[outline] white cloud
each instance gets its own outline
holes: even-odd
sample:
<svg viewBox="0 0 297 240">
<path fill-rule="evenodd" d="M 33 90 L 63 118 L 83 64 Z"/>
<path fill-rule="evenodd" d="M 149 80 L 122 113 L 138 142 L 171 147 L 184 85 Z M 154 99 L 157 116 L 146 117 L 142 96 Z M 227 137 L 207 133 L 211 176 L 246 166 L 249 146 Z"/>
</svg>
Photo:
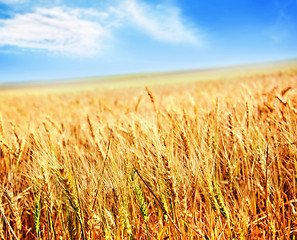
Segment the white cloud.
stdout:
<svg viewBox="0 0 297 240">
<path fill-rule="evenodd" d="M 46 50 L 52 52 L 74 55 L 90 55 L 98 53 L 105 46 L 115 30 L 124 27 L 131 30 L 131 26 L 135 30 L 139 31 L 158 41 L 177 44 L 181 43 L 190 44 L 201 44 L 201 37 L 197 35 L 196 29 L 190 26 L 184 21 L 179 8 L 169 5 L 152 5 L 139 0 L 119 0 L 117 4 L 111 4 L 100 12 L 94 9 L 60 7 L 44 8 L 35 8 L 34 11 L 16 15 L 10 19 L 0 19 L 0 47 L 5 45 L 16 46 L 21 48 Z M 27 0 L 0 0 L 1 2 L 19 3 Z"/>
<path fill-rule="evenodd" d="M 196 29 L 189 26 L 184 22 L 182 17 L 180 13 L 180 9 L 174 6 L 162 5 L 153 6 L 140 1 L 132 0 L 124 0 L 119 6 L 118 8 L 114 8 L 113 11 L 123 18 L 121 20 L 127 21 L 131 25 L 135 26 L 142 31 L 154 38 L 160 41 L 174 43 L 192 43 L 199 44 L 200 40 L 197 36 Z"/>
<path fill-rule="evenodd" d="M 98 18 L 100 14 L 91 10 L 79 9 L 71 9 L 60 7 L 56 7 L 49 9 L 37 8 L 33 13 L 19 14 L 11 19 L 0 20 L 0 45 L 8 45 L 17 46 L 23 48 L 38 49 L 51 51 L 66 54 L 88 55 L 97 53 L 102 46 L 102 41 L 109 36 L 109 32 L 97 22 L 91 21 L 86 18 L 90 17 L 94 17 L 94 15 Z"/>
</svg>

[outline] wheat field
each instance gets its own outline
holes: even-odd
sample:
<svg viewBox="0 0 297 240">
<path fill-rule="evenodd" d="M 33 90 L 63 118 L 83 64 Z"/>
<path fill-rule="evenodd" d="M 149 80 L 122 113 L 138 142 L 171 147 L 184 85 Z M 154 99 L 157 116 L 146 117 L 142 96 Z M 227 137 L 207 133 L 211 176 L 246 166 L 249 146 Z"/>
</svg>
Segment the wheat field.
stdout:
<svg viewBox="0 0 297 240">
<path fill-rule="evenodd" d="M 254 74 L 245 77 L 157 86 L 106 89 L 98 87 L 86 90 L 48 92 L 44 90 L 39 93 L 20 90 L 2 90 L 0 96 L 0 185 L 0 239 L 16 239 L 215 239 L 294 239 L 297 234 L 297 198 L 296 191 L 297 167 L 297 67 L 285 71 L 267 74 Z"/>
</svg>

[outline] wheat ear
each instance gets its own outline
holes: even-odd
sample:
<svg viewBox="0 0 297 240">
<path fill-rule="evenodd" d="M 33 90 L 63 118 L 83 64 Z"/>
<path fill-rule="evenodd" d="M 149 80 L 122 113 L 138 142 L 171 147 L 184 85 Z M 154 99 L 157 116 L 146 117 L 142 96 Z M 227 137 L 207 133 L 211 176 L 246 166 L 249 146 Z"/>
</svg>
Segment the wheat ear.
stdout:
<svg viewBox="0 0 297 240">
<path fill-rule="evenodd" d="M 64 165 L 59 170 L 59 172 L 58 177 L 63 187 L 64 191 L 64 193 L 70 204 L 76 214 L 81 226 L 81 230 L 83 238 L 85 240 L 85 236 L 83 223 L 81 214 L 80 210 L 79 201 L 77 197 L 75 185 L 71 176 L 69 172 Z"/>
</svg>

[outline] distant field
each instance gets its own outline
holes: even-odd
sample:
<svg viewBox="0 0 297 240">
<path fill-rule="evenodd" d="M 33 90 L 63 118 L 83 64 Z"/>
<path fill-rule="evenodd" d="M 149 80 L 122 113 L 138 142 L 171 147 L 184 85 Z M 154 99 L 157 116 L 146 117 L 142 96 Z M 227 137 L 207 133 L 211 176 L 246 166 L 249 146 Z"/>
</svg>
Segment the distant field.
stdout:
<svg viewBox="0 0 297 240">
<path fill-rule="evenodd" d="M 297 123 L 297 61 L 291 61 L 262 65 L 255 65 L 206 70 L 147 74 L 82 79 L 56 84 L 5 85 L 0 92 L 0 239 L 216 239 L 296 239 L 297 235 Z"/>
<path fill-rule="evenodd" d="M 178 71 L 166 72 L 147 73 L 124 75 L 107 76 L 72 79 L 66 79 L 37 82 L 29 82 L 9 84 L 10 83 L 0 85 L 0 90 L 19 89 L 36 89 L 38 93 L 41 89 L 64 91 L 70 91 L 80 89 L 86 90 L 96 88 L 107 88 L 111 89 L 116 88 L 139 87 L 143 86 L 166 85 L 170 84 L 185 83 L 201 81 L 213 81 L 226 79 L 227 80 L 255 75 L 271 74 L 280 72 L 284 72 L 296 68 L 297 64 L 297 59 L 284 61 L 255 64 L 244 65 L 215 68 Z"/>
</svg>

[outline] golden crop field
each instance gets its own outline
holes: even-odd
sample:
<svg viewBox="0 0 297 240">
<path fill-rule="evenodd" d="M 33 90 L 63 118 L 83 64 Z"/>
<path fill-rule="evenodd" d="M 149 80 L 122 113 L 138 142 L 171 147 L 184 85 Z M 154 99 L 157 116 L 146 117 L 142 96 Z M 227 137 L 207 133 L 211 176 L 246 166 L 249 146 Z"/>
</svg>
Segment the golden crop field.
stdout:
<svg viewBox="0 0 297 240">
<path fill-rule="evenodd" d="M 295 239 L 297 232 L 297 65 L 285 70 L 267 73 L 251 73 L 238 77 L 232 76 L 218 77 L 211 81 L 191 81 L 184 83 L 157 85 L 106 88 L 98 84 L 84 88 L 74 87 L 70 90 L 66 87 L 10 89 L 0 91 L 0 195 L 0 238 L 5 240 L 12 239 L 188 239 Z"/>
</svg>

